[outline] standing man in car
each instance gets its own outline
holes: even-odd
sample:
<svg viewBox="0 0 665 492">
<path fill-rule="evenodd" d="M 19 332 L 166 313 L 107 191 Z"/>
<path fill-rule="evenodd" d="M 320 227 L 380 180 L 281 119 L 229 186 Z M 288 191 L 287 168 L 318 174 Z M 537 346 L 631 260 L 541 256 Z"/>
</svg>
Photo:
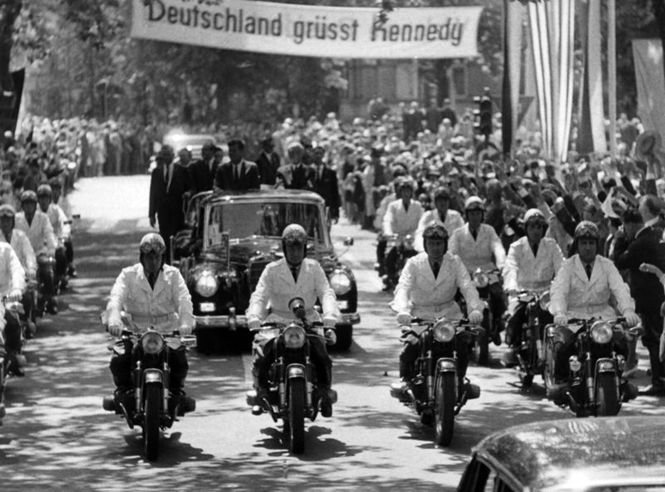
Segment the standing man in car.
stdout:
<svg viewBox="0 0 665 492">
<path fill-rule="evenodd" d="M 215 177 L 215 187 L 223 191 L 231 191 L 236 192 L 260 189 L 260 179 L 258 167 L 255 163 L 244 159 L 244 153 L 245 145 L 243 140 L 235 139 L 228 142 L 230 162 L 222 163 L 218 168 Z"/>
<path fill-rule="evenodd" d="M 201 158 L 189 164 L 187 168 L 189 175 L 191 190 L 192 195 L 205 191 L 209 191 L 213 189 L 214 182 L 219 163 L 215 158 L 215 153 L 219 148 L 212 142 L 206 142 L 203 146 L 201 152 Z"/>
<path fill-rule="evenodd" d="M 324 199 L 328 212 L 328 218 L 335 224 L 339 218 L 340 199 L 337 175 L 335 171 L 329 168 L 323 160 L 325 153 L 325 148 L 318 146 L 312 150 L 312 157 L 313 161 L 312 165 L 313 179 L 312 177 L 313 191 L 317 193 Z"/>
</svg>

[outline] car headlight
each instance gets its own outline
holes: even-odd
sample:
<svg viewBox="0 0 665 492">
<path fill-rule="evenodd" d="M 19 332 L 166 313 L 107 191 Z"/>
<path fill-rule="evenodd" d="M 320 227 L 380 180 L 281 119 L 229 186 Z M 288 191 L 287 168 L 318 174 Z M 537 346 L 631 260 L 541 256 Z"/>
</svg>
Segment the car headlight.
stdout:
<svg viewBox="0 0 665 492">
<path fill-rule="evenodd" d="M 342 271 L 336 271 L 332 273 L 329 279 L 329 282 L 336 295 L 343 295 L 347 293 L 351 290 L 352 283 L 350 278 L 347 274 Z"/>
<path fill-rule="evenodd" d="M 210 297 L 214 295 L 218 290 L 219 284 L 217 279 L 212 272 L 206 270 L 202 272 L 200 276 L 196 281 L 196 286 L 195 286 L 197 293 L 204 297 Z"/>
<path fill-rule="evenodd" d="M 450 342 L 453 338 L 456 332 L 455 328 L 452 324 L 445 320 L 440 320 L 435 323 L 433 328 L 434 340 L 441 342 Z"/>
<path fill-rule="evenodd" d="M 293 349 L 299 349 L 304 345 L 306 336 L 305 331 L 301 326 L 295 324 L 291 324 L 284 330 L 283 335 L 284 341 L 286 348 Z"/>
<path fill-rule="evenodd" d="M 591 330 L 591 337 L 595 343 L 602 344 L 609 343 L 612 338 L 613 332 L 612 326 L 608 322 L 604 321 L 597 321 L 592 325 Z"/>
<path fill-rule="evenodd" d="M 476 271 L 473 275 L 473 281 L 475 284 L 477 288 L 482 288 L 486 287 L 489 283 L 489 278 L 487 274 L 481 271 Z"/>
<path fill-rule="evenodd" d="M 163 349 L 164 340 L 160 334 L 156 332 L 147 332 L 142 336 L 141 341 L 143 352 L 146 354 L 157 354 Z"/>
</svg>

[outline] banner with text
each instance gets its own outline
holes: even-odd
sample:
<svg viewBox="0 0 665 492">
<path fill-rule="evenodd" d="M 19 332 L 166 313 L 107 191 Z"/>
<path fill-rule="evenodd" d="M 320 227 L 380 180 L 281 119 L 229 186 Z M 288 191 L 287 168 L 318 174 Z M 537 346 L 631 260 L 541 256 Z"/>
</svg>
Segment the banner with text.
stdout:
<svg viewBox="0 0 665 492">
<path fill-rule="evenodd" d="M 379 8 L 348 8 L 261 2 L 242 0 L 133 0 L 131 37 L 203 46 L 215 48 L 277 54 L 341 58 L 421 58 L 425 59 L 477 57 L 477 30 L 482 7 L 410 8 L 398 8 L 388 13 L 386 22 L 379 22 Z"/>
</svg>

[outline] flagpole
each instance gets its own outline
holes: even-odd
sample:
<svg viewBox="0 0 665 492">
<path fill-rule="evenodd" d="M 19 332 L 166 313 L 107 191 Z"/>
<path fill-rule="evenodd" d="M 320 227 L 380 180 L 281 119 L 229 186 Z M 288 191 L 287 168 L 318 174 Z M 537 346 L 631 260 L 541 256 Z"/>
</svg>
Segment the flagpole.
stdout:
<svg viewBox="0 0 665 492">
<path fill-rule="evenodd" d="M 608 76 L 609 118 L 609 135 L 610 139 L 609 144 L 610 152 L 613 157 L 617 155 L 616 132 L 617 110 L 617 85 L 616 74 L 617 70 L 616 59 L 616 0 L 608 0 Z"/>
</svg>

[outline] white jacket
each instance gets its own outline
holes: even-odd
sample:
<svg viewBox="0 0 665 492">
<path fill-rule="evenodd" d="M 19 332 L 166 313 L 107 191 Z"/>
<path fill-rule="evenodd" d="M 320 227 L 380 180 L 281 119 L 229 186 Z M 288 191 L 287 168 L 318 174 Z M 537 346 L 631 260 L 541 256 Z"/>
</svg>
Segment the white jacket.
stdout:
<svg viewBox="0 0 665 492">
<path fill-rule="evenodd" d="M 65 238 L 69 238 L 71 235 L 71 229 L 70 225 L 66 223 L 68 221 L 67 217 L 62 209 L 59 205 L 50 203 L 46 213 L 50 220 L 56 239 Z"/>
<path fill-rule="evenodd" d="M 22 231 L 15 228 L 12 232 L 11 245 L 28 277 L 35 278 L 37 269 L 37 265 L 36 256 L 27 235 Z M 8 242 L 4 234 L 0 230 L 0 242 Z"/>
<path fill-rule="evenodd" d="M 25 272 L 16 254 L 11 246 L 5 242 L 0 242 L 0 297 L 2 297 L 21 292 L 25 289 Z M 1 317 L 4 321 L 4 316 Z"/>
<path fill-rule="evenodd" d="M 383 221 L 383 232 L 387 235 L 397 234 L 401 236 L 405 236 L 409 234 L 414 234 L 418 226 L 419 221 L 423 213 L 422 206 L 417 201 L 411 200 L 407 211 L 404 207 L 402 199 L 397 199 L 389 204 Z"/>
<path fill-rule="evenodd" d="M 427 319 L 433 319 L 443 316 L 451 320 L 460 320 L 463 315 L 458 305 L 454 300 L 457 289 L 461 291 L 465 298 L 469 312 L 476 310 L 482 311 L 484 307 L 465 267 L 460 258 L 448 252 L 445 254 L 436 279 L 429 264 L 427 253 L 424 252 L 408 259 L 403 269 L 390 306 L 396 313 L 409 312 L 412 316 Z"/>
<path fill-rule="evenodd" d="M 468 223 L 453 232 L 449 240 L 449 250 L 451 253 L 459 256 L 470 273 L 472 273 L 479 268 L 483 270 L 491 270 L 495 268 L 502 268 L 506 257 L 504 248 L 500 240 L 493 227 L 487 224 L 480 224 L 476 241 L 470 232 Z"/>
<path fill-rule="evenodd" d="M 535 257 L 526 236 L 511 244 L 503 270 L 503 286 L 506 291 L 535 290 L 544 289 L 550 286 L 563 261 L 563 256 L 559 247 L 555 240 L 551 238 L 543 238 L 539 243 L 537 255 Z"/>
<path fill-rule="evenodd" d="M 15 229 L 23 230 L 29 239 L 36 255 L 45 254 L 50 256 L 54 256 L 57 243 L 51 223 L 47 215 L 37 209 L 30 225 L 27 222 L 24 211 L 17 213 L 15 217 Z"/>
<path fill-rule="evenodd" d="M 440 215 L 437 209 L 425 211 L 419 221 L 414 240 L 414 248 L 418 251 L 424 251 L 423 236 L 424 230 L 429 226 L 433 224 L 443 225 L 450 236 L 457 228 L 464 226 L 464 221 L 460 213 L 451 209 L 448 210 L 444 221 L 441 220 Z"/>
<path fill-rule="evenodd" d="M 191 298 L 185 282 L 178 269 L 168 265 L 164 265 L 158 276 L 153 289 L 151 288 L 141 262 L 123 269 L 114 284 L 107 306 L 108 326 L 122 326 L 121 312 L 126 312 L 132 316 L 132 320 L 142 329 L 152 327 L 163 332 L 168 332 L 184 327 L 193 328 L 195 323 Z"/>
<path fill-rule="evenodd" d="M 317 297 L 321 303 L 323 318 L 337 319 L 341 317 L 335 294 L 329 283 L 325 273 L 318 262 L 313 259 L 305 258 L 300 266 L 297 283 L 294 279 L 286 260 L 282 258 L 267 265 L 261 275 L 255 289 L 250 298 L 249 306 L 246 312 L 248 320 L 252 319 L 261 321 L 266 319 L 270 307 L 272 316 L 268 319 L 291 321 L 294 317 L 288 305 L 290 300 L 297 296 L 304 300 L 307 318 L 310 322 L 322 320 L 314 308 Z"/>
<path fill-rule="evenodd" d="M 562 314 L 566 315 L 570 318 L 594 318 L 614 319 L 618 316 L 612 305 L 616 305 L 621 316 L 630 311 L 634 312 L 635 308 L 634 300 L 630 296 L 629 289 L 612 261 L 599 255 L 595 257 L 591 278 L 588 279 L 583 265 L 578 254 L 564 261 L 555 278 L 550 291 L 551 296 L 550 311 L 553 315 Z"/>
</svg>

